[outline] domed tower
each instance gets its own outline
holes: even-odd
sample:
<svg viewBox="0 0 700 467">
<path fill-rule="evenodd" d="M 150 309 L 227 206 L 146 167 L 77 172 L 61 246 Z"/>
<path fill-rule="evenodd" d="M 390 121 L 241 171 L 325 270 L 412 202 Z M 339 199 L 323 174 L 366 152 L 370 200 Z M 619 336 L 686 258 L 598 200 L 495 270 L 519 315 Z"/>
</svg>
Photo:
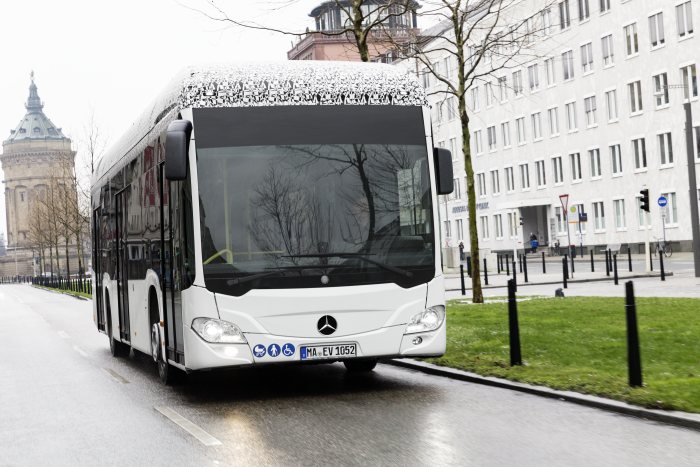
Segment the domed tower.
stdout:
<svg viewBox="0 0 700 467">
<path fill-rule="evenodd" d="M 39 193 L 47 188 L 55 178 L 65 178 L 73 173 L 75 152 L 71 147 L 71 141 L 43 112 L 43 104 L 39 96 L 32 71 L 28 98 L 26 104 L 26 113 L 15 129 L 11 130 L 9 138 L 2 142 L 3 150 L 0 160 L 4 174 L 7 230 L 7 243 L 9 248 L 18 247 L 31 247 L 30 232 L 30 213 Z"/>
</svg>

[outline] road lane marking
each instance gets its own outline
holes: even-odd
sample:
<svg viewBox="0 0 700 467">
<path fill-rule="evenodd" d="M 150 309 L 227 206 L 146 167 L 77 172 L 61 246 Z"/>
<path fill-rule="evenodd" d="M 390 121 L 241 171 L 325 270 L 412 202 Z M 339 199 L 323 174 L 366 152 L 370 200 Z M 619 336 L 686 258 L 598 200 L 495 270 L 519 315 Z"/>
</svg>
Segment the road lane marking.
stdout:
<svg viewBox="0 0 700 467">
<path fill-rule="evenodd" d="M 155 406 L 156 410 L 196 438 L 206 446 L 215 446 L 223 444 L 219 440 L 214 437 L 192 422 L 188 420 L 174 410 L 168 407 L 159 407 Z"/>
<path fill-rule="evenodd" d="M 122 384 L 129 384 L 129 381 L 125 378 L 112 369 L 107 368 L 103 368 L 104 371 L 116 381 Z"/>
<path fill-rule="evenodd" d="M 70 336 L 64 331 L 58 331 L 58 334 L 61 338 L 66 339 L 70 339 Z"/>
<path fill-rule="evenodd" d="M 74 344 L 73 349 L 82 356 L 86 358 L 88 357 L 88 354 L 82 349 L 79 346 L 75 345 Z"/>
</svg>

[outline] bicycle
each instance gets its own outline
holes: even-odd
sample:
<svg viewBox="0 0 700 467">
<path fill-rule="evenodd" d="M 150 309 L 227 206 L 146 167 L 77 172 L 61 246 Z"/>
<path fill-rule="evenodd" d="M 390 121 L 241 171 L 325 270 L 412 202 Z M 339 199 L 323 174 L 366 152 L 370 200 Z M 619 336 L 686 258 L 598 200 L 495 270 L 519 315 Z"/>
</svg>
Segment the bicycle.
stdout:
<svg viewBox="0 0 700 467">
<path fill-rule="evenodd" d="M 671 243 L 663 240 L 657 240 L 656 244 L 655 249 L 656 254 L 658 255 L 662 253 L 666 257 L 671 257 L 672 253 L 672 250 Z"/>
</svg>

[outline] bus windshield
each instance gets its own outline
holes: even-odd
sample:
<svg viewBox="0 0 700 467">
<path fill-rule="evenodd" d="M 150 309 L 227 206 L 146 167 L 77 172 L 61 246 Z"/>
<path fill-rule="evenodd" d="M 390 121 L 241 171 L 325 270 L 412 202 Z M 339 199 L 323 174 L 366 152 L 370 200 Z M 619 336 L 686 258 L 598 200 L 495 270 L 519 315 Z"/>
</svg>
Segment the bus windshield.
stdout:
<svg viewBox="0 0 700 467">
<path fill-rule="evenodd" d="M 240 296 L 253 288 L 330 287 L 392 282 L 407 287 L 427 282 L 434 276 L 434 240 L 428 159 L 425 144 L 367 144 L 360 141 L 353 143 L 325 144 L 288 144 L 197 148 L 203 269 L 206 286 L 213 291 Z"/>
</svg>

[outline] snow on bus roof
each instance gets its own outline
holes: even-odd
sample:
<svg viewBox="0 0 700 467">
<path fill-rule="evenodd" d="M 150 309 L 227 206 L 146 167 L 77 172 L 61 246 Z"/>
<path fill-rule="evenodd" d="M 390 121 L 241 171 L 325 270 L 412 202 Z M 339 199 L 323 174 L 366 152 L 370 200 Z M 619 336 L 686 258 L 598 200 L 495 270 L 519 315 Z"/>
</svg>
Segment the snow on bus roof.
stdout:
<svg viewBox="0 0 700 467">
<path fill-rule="evenodd" d="M 95 175 L 97 180 L 129 152 L 143 150 L 148 143 L 146 136 L 151 133 L 161 133 L 172 119 L 172 115 L 185 108 L 240 107 L 307 105 L 383 105 L 422 106 L 427 105 L 426 93 L 416 78 L 404 70 L 394 66 L 382 64 L 354 62 L 309 61 L 284 61 L 286 62 L 224 64 L 186 68 L 179 73 L 161 95 L 154 101 L 131 127 L 110 149 L 98 163 Z"/>
</svg>

